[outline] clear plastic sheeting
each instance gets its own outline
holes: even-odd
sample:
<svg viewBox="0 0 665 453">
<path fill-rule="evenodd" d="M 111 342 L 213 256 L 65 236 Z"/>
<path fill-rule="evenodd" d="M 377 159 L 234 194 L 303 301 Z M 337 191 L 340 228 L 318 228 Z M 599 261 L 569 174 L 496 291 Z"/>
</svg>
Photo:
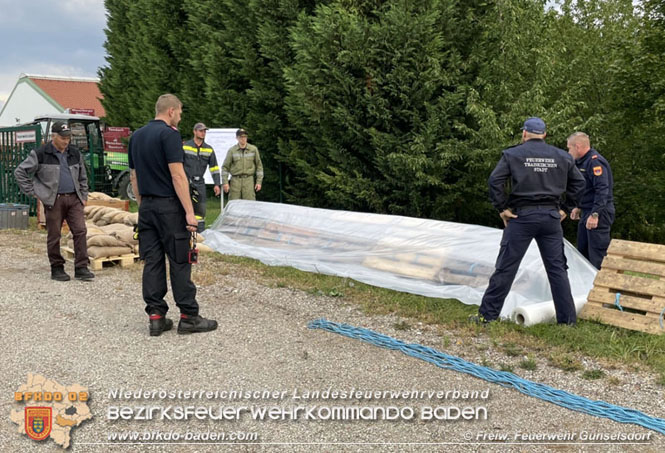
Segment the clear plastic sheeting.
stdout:
<svg viewBox="0 0 665 453">
<path fill-rule="evenodd" d="M 207 245 L 222 253 L 253 258 L 269 265 L 290 266 L 301 270 L 351 278 L 372 285 L 436 298 L 455 298 L 466 304 L 479 305 L 494 268 L 503 230 L 473 225 L 396 216 L 329 210 L 282 204 L 240 200 L 230 202 L 210 229 L 203 233 Z M 501 313 L 503 318 L 511 318 L 516 308 L 551 301 L 552 297 L 543 264 L 534 240 L 526 253 Z M 592 286 L 597 270 L 566 240 L 565 247 L 573 296 L 580 309 Z M 540 316 L 538 322 L 550 321 Z"/>
</svg>

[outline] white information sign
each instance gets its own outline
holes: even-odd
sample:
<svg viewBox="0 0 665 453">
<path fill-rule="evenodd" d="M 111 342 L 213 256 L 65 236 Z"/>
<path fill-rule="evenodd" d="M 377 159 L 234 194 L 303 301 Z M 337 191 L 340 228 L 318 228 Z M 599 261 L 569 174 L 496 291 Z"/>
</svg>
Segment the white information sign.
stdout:
<svg viewBox="0 0 665 453">
<path fill-rule="evenodd" d="M 17 131 L 16 134 L 15 139 L 16 137 L 16 143 L 35 143 L 36 141 L 36 133 L 33 129 L 28 131 Z"/>
<path fill-rule="evenodd" d="M 228 150 L 234 145 L 237 144 L 235 133 L 238 129 L 220 128 L 213 129 L 208 129 L 205 140 L 214 150 L 220 169 L 220 175 L 221 177 L 222 166 Z M 205 172 L 204 179 L 207 184 L 213 184 L 213 180 L 208 167 Z"/>
</svg>

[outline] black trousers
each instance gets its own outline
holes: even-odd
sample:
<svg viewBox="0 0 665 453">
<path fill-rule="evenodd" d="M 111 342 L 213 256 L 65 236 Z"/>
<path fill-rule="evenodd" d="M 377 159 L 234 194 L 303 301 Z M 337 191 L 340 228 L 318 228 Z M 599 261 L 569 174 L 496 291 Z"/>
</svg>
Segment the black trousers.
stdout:
<svg viewBox="0 0 665 453">
<path fill-rule="evenodd" d="M 493 274 L 483 297 L 479 312 L 486 320 L 493 320 L 498 317 L 513 283 L 520 264 L 532 240 L 536 240 L 547 274 L 553 299 L 558 323 L 576 323 L 576 312 L 567 272 L 567 263 L 564 251 L 563 233 L 560 221 L 560 216 L 557 209 L 550 210 L 535 210 L 523 212 L 517 212 L 518 217 L 510 220 L 504 230 L 499 254 Z"/>
<path fill-rule="evenodd" d="M 199 308 L 196 298 L 196 287 L 191 280 L 191 266 L 188 262 L 188 256 L 191 234 L 186 229 L 186 222 L 185 213 L 178 198 L 142 197 L 139 213 L 139 245 L 141 257 L 145 260 L 143 275 L 143 297 L 146 304 L 145 311 L 149 314 L 156 314 L 165 315 L 169 308 L 164 299 L 167 292 L 166 269 L 165 254 L 169 260 L 169 270 L 174 300 L 181 313 L 192 316 L 198 315 Z"/>
</svg>

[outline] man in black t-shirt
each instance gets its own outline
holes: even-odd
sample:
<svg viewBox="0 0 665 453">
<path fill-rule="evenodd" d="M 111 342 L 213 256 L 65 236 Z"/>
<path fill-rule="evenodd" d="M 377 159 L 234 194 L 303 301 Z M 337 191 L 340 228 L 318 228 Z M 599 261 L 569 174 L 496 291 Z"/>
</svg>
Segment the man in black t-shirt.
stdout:
<svg viewBox="0 0 665 453">
<path fill-rule="evenodd" d="M 128 154 L 131 180 L 139 207 L 139 247 L 141 256 L 145 261 L 143 276 L 143 296 L 150 319 L 149 328 L 151 336 L 157 336 L 173 327 L 173 322 L 165 316 L 169 308 L 163 297 L 167 294 L 165 255 L 169 258 L 170 277 L 174 299 L 181 313 L 177 333 L 182 334 L 211 331 L 217 329 L 217 322 L 200 317 L 196 297 L 196 287 L 191 280 L 191 265 L 188 258 L 191 233 L 196 231 L 197 223 L 190 198 L 188 181 L 183 166 L 182 140 L 177 128 L 182 113 L 182 102 L 173 94 L 164 94 L 158 100 L 155 107 L 156 118 L 135 132 L 130 139 Z"/>
</svg>

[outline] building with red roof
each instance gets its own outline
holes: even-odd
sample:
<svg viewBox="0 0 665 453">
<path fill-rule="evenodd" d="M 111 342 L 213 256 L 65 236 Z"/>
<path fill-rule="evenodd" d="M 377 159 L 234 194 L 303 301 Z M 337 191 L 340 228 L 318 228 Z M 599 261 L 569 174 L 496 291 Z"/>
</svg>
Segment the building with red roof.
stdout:
<svg viewBox="0 0 665 453">
<path fill-rule="evenodd" d="M 13 90 L 0 111 L 0 126 L 11 126 L 31 122 L 36 116 L 57 113 L 85 113 L 99 117 L 105 117 L 105 111 L 100 101 L 103 97 L 98 87 L 99 79 L 93 78 L 70 77 L 21 74 Z"/>
</svg>

